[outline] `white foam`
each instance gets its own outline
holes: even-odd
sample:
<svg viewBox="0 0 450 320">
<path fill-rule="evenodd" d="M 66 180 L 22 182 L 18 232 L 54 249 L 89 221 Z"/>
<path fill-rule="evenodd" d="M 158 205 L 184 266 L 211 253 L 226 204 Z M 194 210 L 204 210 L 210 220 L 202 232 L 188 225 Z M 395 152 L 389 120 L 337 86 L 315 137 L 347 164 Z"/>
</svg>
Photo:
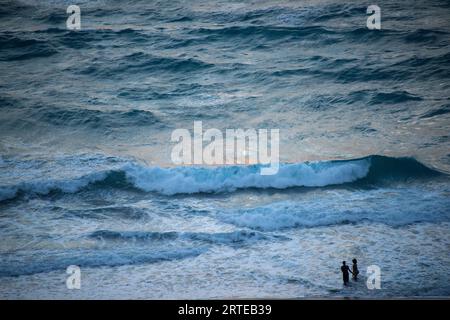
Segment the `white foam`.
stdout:
<svg viewBox="0 0 450 320">
<path fill-rule="evenodd" d="M 265 231 L 271 231 L 289 228 L 309 228 L 343 224 L 367 222 L 383 223 L 393 226 L 401 226 L 419 222 L 450 222 L 450 212 L 448 208 L 448 198 L 445 193 L 435 192 L 426 189 L 406 188 L 404 189 L 383 189 L 358 191 L 354 190 L 347 192 L 343 190 L 339 192 L 332 191 L 319 194 L 305 195 L 301 200 L 293 201 L 281 201 L 261 206 L 220 211 L 217 216 L 221 221 L 242 227 Z"/>
</svg>

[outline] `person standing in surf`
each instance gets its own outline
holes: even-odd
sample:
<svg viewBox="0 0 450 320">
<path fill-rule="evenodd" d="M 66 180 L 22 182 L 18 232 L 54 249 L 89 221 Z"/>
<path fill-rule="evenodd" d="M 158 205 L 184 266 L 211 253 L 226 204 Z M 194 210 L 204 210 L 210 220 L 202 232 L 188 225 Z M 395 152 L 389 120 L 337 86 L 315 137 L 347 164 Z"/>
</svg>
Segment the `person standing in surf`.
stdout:
<svg viewBox="0 0 450 320">
<path fill-rule="evenodd" d="M 350 271 L 350 269 L 348 265 L 346 265 L 346 261 L 343 261 L 342 264 L 341 269 L 343 276 L 343 282 L 345 286 L 347 286 L 349 281 L 349 272 L 352 273 L 352 271 Z"/>
<path fill-rule="evenodd" d="M 351 261 L 353 262 L 352 269 L 352 275 L 353 275 L 352 277 L 354 281 L 357 281 L 357 277 L 359 273 L 359 272 L 357 264 L 357 260 L 355 258 Z"/>
</svg>

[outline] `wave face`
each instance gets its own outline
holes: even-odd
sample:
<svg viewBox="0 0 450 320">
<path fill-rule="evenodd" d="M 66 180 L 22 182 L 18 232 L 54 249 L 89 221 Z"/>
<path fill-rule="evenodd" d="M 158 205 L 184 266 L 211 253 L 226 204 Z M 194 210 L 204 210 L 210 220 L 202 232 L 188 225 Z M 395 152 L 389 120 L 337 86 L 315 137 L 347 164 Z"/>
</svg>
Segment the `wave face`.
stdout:
<svg viewBox="0 0 450 320">
<path fill-rule="evenodd" d="M 142 191 L 151 192 L 169 196 L 179 194 L 216 193 L 224 193 L 233 192 L 240 189 L 284 189 L 296 187 L 323 187 L 359 183 L 361 186 L 380 183 L 392 183 L 424 178 L 436 177 L 442 174 L 425 166 L 412 158 L 392 158 L 380 156 L 372 156 L 361 159 L 340 161 L 327 161 L 291 164 L 281 164 L 277 174 L 269 176 L 260 175 L 261 165 L 241 166 L 207 167 L 177 167 L 171 168 L 149 167 L 133 163 L 122 164 L 126 160 L 117 160 L 116 169 L 110 170 L 106 169 L 69 179 L 39 179 L 23 182 L 17 185 L 0 186 L 0 199 L 5 200 L 13 198 L 19 193 L 44 195 L 52 192 L 75 193 L 88 187 L 93 188 L 136 188 Z"/>
</svg>

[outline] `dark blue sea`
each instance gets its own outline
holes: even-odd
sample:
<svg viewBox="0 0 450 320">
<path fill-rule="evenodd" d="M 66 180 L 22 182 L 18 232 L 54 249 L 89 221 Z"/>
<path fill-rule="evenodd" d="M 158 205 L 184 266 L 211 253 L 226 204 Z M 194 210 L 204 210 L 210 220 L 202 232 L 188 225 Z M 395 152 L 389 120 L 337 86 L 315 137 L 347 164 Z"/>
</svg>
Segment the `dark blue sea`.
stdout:
<svg viewBox="0 0 450 320">
<path fill-rule="evenodd" d="M 228 1 L 222 0 L 168 1 L 76 0 L 81 10 L 81 30 L 66 29 L 68 0 L 0 0 L 0 298 L 5 299 L 107 299 L 370 297 L 450 297 L 450 1 L 441 0 L 419 1 L 376 1 L 381 10 L 381 30 L 370 30 L 366 27 L 368 1 Z M 257 165 L 176 165 L 171 161 L 172 131 L 180 128 L 193 129 L 194 121 L 202 121 L 204 129 L 251 128 L 280 129 L 280 168 L 276 175 L 260 176 Z M 361 280 L 343 288 L 340 267 L 343 260 L 358 259 Z M 81 267 L 81 290 L 68 290 L 66 269 L 70 264 Z M 375 265 L 380 268 L 381 289 L 368 290 L 366 268 Z"/>
</svg>

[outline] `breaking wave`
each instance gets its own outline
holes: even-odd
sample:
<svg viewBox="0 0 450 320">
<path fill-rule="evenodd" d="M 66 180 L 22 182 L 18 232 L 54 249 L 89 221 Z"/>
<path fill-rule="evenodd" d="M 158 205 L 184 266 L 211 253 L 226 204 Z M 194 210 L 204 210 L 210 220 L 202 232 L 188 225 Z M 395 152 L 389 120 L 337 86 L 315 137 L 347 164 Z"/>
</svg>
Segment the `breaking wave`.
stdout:
<svg viewBox="0 0 450 320">
<path fill-rule="evenodd" d="M 13 198 L 20 194 L 37 194 L 44 195 L 51 192 L 74 193 L 86 188 L 103 188 L 107 187 L 120 188 L 134 188 L 146 192 L 153 192 L 164 195 L 208 193 L 220 193 L 233 192 L 240 189 L 283 189 L 297 187 L 322 187 L 352 183 L 369 184 L 375 184 L 385 182 L 405 182 L 410 180 L 438 176 L 442 173 L 429 168 L 412 158 L 393 158 L 382 156 L 371 156 L 360 159 L 281 164 L 277 174 L 268 176 L 260 175 L 261 165 L 210 167 L 174 167 L 170 168 L 156 167 L 148 167 L 134 162 L 130 162 L 117 169 L 98 171 L 77 178 L 63 179 L 49 179 L 26 181 L 16 185 L 0 186 L 0 201 Z"/>
</svg>

